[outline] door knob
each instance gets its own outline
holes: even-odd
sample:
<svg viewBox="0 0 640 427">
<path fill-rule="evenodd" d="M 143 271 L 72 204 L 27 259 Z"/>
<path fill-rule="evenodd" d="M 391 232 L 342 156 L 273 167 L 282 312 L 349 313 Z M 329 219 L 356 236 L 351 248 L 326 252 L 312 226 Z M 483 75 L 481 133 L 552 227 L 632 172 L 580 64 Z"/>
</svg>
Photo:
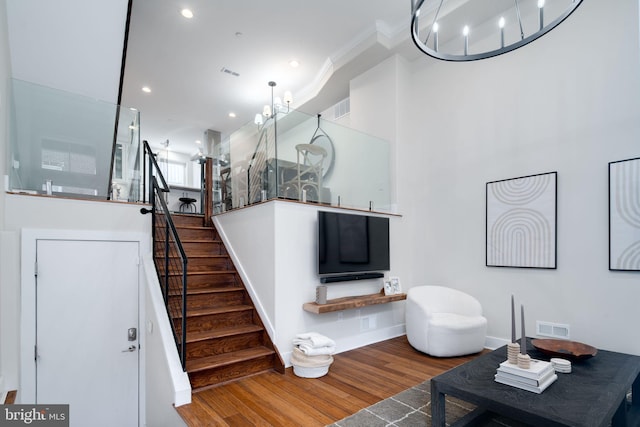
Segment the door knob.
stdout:
<svg viewBox="0 0 640 427">
<path fill-rule="evenodd" d="M 136 346 L 134 345 L 132 345 L 128 347 L 128 349 L 121 351 L 124 352 L 132 352 L 136 350 Z"/>
</svg>

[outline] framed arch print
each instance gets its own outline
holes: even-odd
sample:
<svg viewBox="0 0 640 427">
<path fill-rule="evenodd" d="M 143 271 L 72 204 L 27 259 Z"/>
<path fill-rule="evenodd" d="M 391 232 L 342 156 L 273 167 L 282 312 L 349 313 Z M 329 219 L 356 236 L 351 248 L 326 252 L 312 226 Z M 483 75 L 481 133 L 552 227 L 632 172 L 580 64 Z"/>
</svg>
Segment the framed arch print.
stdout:
<svg viewBox="0 0 640 427">
<path fill-rule="evenodd" d="M 486 183 L 486 266 L 528 268 L 555 269 L 557 262 L 557 172 L 551 172 L 491 182 Z"/>
<path fill-rule="evenodd" d="M 609 269 L 616 271 L 640 271 L 640 158 L 609 162 Z"/>
</svg>

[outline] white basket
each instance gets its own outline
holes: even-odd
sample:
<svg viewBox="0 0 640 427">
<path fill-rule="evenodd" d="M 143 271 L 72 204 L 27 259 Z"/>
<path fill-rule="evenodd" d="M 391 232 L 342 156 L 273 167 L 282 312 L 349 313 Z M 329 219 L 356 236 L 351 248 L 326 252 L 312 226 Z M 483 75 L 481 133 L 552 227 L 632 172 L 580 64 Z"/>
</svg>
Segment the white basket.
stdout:
<svg viewBox="0 0 640 427">
<path fill-rule="evenodd" d="M 330 365 L 314 367 L 305 367 L 293 364 L 293 370 L 294 374 L 300 377 L 307 378 L 318 378 L 323 376 L 327 374 Z"/>
</svg>

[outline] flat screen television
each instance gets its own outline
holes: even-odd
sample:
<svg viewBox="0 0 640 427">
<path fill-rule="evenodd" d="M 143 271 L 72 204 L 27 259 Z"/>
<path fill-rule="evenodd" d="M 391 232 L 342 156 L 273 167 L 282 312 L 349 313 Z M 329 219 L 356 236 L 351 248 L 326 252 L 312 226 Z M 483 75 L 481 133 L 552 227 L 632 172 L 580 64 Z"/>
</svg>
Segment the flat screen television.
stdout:
<svg viewBox="0 0 640 427">
<path fill-rule="evenodd" d="M 389 227 L 389 218 L 366 215 L 318 211 L 318 272 L 322 282 L 328 282 L 383 277 L 382 271 L 390 270 Z"/>
</svg>

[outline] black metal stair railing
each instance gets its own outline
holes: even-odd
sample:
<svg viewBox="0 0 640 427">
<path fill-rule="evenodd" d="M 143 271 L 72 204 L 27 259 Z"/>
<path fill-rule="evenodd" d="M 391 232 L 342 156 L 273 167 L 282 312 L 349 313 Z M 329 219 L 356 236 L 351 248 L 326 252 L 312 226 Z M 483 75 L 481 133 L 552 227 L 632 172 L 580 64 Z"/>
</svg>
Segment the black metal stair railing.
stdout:
<svg viewBox="0 0 640 427">
<path fill-rule="evenodd" d="M 142 214 L 152 212 L 153 256 L 161 287 L 165 304 L 178 350 L 183 370 L 186 370 L 186 328 L 187 306 L 187 268 L 188 260 L 166 203 L 165 198 L 170 190 L 165 180 L 147 141 L 143 141 L 145 158 L 148 158 L 148 178 L 149 186 L 149 200 L 152 205 L 151 211 L 142 208 Z"/>
</svg>

